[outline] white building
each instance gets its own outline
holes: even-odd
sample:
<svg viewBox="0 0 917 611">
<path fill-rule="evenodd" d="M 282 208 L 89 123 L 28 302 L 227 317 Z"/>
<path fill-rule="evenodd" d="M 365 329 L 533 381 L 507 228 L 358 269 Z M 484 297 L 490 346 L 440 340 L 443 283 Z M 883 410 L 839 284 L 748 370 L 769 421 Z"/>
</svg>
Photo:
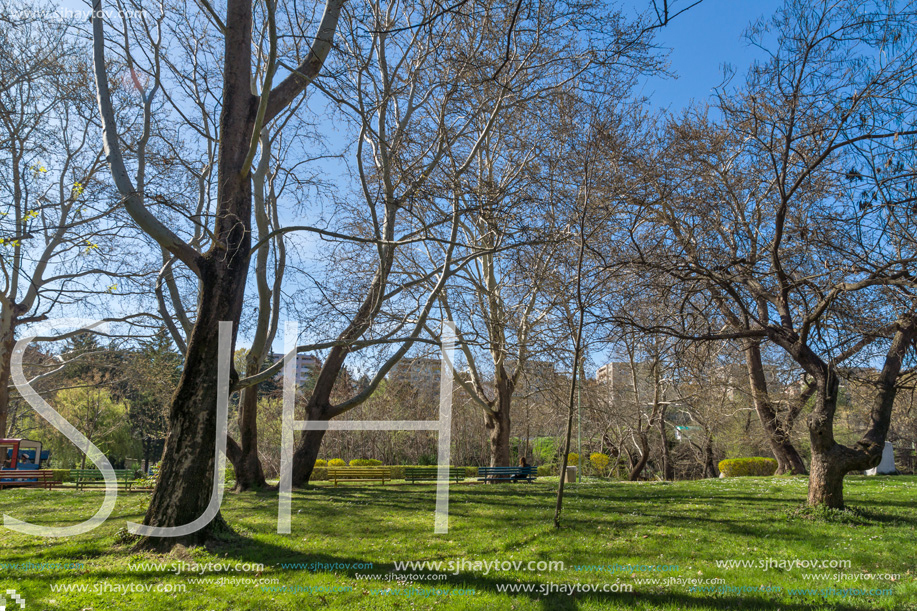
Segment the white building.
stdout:
<svg viewBox="0 0 917 611">
<path fill-rule="evenodd" d="M 320 370 L 322 363 L 318 357 L 308 354 L 296 354 L 296 384 L 301 385 Z M 279 353 L 271 353 L 269 357 L 273 363 L 283 359 L 284 355 Z M 282 377 L 282 373 L 279 373 L 278 378 Z"/>
<path fill-rule="evenodd" d="M 440 382 L 441 360 L 435 358 L 407 357 L 402 359 L 392 367 L 389 373 L 389 381 L 394 384 L 407 386 L 421 394 L 438 394 Z"/>
</svg>

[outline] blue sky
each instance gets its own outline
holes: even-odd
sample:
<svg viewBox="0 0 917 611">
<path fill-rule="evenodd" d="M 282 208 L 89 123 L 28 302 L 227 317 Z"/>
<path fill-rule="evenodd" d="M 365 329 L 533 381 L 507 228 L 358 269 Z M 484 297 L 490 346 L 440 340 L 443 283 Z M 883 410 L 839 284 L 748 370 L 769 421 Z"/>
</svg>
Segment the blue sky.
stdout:
<svg viewBox="0 0 917 611">
<path fill-rule="evenodd" d="M 779 0 L 704 0 L 676 18 L 669 25 L 656 31 L 655 44 L 668 52 L 669 69 L 676 77 L 649 77 L 638 87 L 638 93 L 648 96 L 653 107 L 677 112 L 694 101 L 703 102 L 723 80 L 723 65 L 732 64 L 740 76 L 753 60 L 762 56 L 761 51 L 748 45 L 742 37 L 743 32 L 752 21 L 772 14 L 783 3 Z M 635 15 L 651 8 L 651 0 L 623 0 L 625 13 Z M 61 0 L 59 7 L 72 10 L 86 10 L 88 3 L 84 0 Z M 693 0 L 670 0 L 673 12 L 689 5 Z M 106 9 L 114 9 L 114 1 L 104 0 Z M 240 345 L 247 345 L 247 338 L 240 337 Z M 281 350 L 279 337 L 274 349 Z"/>
<path fill-rule="evenodd" d="M 653 105 L 675 111 L 687 106 L 692 100 L 704 101 L 722 81 L 724 64 L 733 64 L 740 76 L 754 59 L 762 56 L 760 50 L 748 45 L 741 35 L 749 23 L 759 18 L 772 15 L 783 2 L 775 0 L 704 0 L 675 19 L 667 27 L 657 30 L 656 45 L 669 49 L 670 71 L 676 74 L 677 78 L 650 78 L 643 84 L 642 93 L 650 97 Z M 646 9 L 649 0 L 628 0 L 635 11 Z M 687 6 L 691 0 L 679 0 L 675 8 Z"/>
<path fill-rule="evenodd" d="M 689 104 L 692 99 L 700 101 L 707 98 L 714 87 L 722 81 L 722 65 L 730 62 L 742 72 L 752 59 L 761 55 L 741 39 L 742 33 L 750 22 L 760 17 L 770 15 L 783 3 L 779 0 L 703 0 L 698 4 L 680 15 L 664 28 L 657 30 L 656 41 L 659 46 L 670 49 L 670 70 L 678 75 L 677 79 L 651 78 L 643 85 L 643 93 L 650 96 L 654 105 L 677 110 Z M 625 11 L 635 15 L 651 8 L 651 0 L 623 0 Z M 87 0 L 61 0 L 59 6 L 70 10 L 87 10 Z M 695 0 L 669 0 L 674 12 L 690 5 Z M 107 1 L 103 4 L 110 9 L 115 3 Z"/>
</svg>

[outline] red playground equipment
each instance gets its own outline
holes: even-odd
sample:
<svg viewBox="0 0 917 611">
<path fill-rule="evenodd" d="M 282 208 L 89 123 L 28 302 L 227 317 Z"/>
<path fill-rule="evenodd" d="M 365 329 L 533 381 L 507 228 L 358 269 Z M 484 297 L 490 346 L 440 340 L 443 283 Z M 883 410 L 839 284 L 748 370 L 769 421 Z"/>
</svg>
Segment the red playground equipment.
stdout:
<svg viewBox="0 0 917 611">
<path fill-rule="evenodd" d="M 0 470 L 6 471 L 11 470 L 36 470 L 41 468 L 43 463 L 49 460 L 49 451 L 42 451 L 42 444 L 37 441 L 25 439 L 0 439 Z"/>
</svg>

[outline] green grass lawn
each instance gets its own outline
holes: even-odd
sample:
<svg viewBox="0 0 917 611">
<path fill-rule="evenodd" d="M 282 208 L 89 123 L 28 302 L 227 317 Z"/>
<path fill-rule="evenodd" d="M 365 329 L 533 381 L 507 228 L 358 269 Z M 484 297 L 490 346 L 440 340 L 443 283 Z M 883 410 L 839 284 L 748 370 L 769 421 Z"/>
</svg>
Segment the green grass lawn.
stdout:
<svg viewBox="0 0 917 611">
<path fill-rule="evenodd" d="M 292 535 L 276 534 L 277 493 L 226 494 L 222 512 L 237 534 L 206 549 L 178 549 L 169 556 L 133 553 L 117 536 L 127 520 L 141 521 L 149 493 L 121 493 L 110 520 L 92 533 L 67 539 L 41 539 L 4 530 L 0 542 L 0 593 L 13 588 L 26 600 L 25 610 L 123 610 L 438 609 L 601 609 L 686 610 L 739 609 L 781 611 L 811 609 L 916 611 L 917 607 L 917 503 L 917 477 L 849 477 L 846 483 L 846 500 L 856 511 L 816 516 L 799 510 L 806 494 L 806 479 L 773 477 L 670 483 L 590 483 L 568 486 L 562 530 L 552 528 L 555 483 L 451 487 L 449 534 L 433 535 L 434 485 L 319 485 L 293 494 Z M 0 490 L 0 512 L 38 524 L 67 525 L 86 519 L 96 511 L 103 496 L 100 491 Z M 198 572 L 209 563 L 233 566 L 239 563 L 264 564 L 263 570 Z M 443 562 L 442 570 L 395 570 L 395 561 Z M 789 567 L 797 561 L 850 562 L 843 568 Z M 717 560 L 753 562 L 749 568 L 718 567 Z M 471 563 L 523 563 L 508 570 Z M 892 593 L 859 595 L 841 588 Z M 583 585 L 609 590 L 585 593 Z M 45 563 L 40 570 L 21 563 Z M 821 590 L 806 595 L 791 589 Z M 550 571 L 546 562 L 563 562 Z M 557 591 L 579 586 L 580 592 Z M 411 580 L 442 575 L 443 579 Z"/>
</svg>

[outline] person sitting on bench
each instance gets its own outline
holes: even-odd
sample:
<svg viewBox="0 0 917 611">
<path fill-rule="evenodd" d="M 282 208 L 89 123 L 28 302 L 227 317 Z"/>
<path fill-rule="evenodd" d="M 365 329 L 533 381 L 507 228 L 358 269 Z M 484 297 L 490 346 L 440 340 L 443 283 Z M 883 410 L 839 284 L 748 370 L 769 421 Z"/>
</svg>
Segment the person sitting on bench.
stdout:
<svg viewBox="0 0 917 611">
<path fill-rule="evenodd" d="M 523 473 L 517 473 L 512 476 L 513 479 L 518 480 L 527 478 L 527 475 Z M 521 468 L 527 467 L 526 458 L 524 457 L 520 457 L 519 466 Z"/>
</svg>

